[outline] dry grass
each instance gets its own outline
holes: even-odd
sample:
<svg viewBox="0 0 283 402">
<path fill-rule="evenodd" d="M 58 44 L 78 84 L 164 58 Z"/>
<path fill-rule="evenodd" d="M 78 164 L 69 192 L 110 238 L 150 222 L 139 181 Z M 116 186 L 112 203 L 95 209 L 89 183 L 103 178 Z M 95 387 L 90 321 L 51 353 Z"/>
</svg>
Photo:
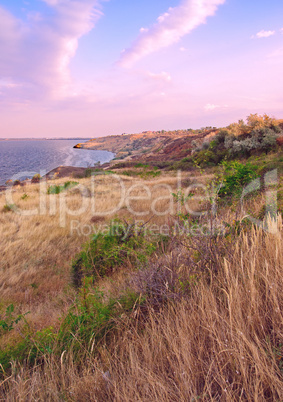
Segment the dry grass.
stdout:
<svg viewBox="0 0 283 402">
<path fill-rule="evenodd" d="M 60 361 L 51 356 L 43 366 L 39 366 L 30 371 L 23 369 L 18 375 L 7 380 L 3 387 L 7 401 L 20 400 L 65 400 L 82 401 L 88 400 L 143 401 L 186 401 L 191 400 L 240 401 L 278 401 L 283 399 L 282 377 L 283 305 L 283 297 L 282 230 L 276 235 L 266 234 L 259 230 L 255 230 L 248 234 L 243 234 L 234 245 L 234 254 L 232 258 L 219 258 L 217 273 L 212 274 L 210 282 L 204 275 L 192 291 L 189 298 L 184 298 L 157 310 L 150 310 L 145 323 L 136 325 L 135 320 L 126 318 L 117 325 L 120 329 L 107 349 L 102 348 L 99 355 L 95 358 L 87 354 L 78 366 L 74 365 L 71 355 L 65 354 Z M 167 264 L 171 263 L 169 254 Z M 180 253 L 186 253 L 185 248 Z"/>
<path fill-rule="evenodd" d="M 72 259 L 81 249 L 82 243 L 86 242 L 91 234 L 108 224 L 111 219 L 118 216 L 129 221 L 136 220 L 146 221 L 150 218 L 152 224 L 161 224 L 167 221 L 172 209 L 167 213 L 170 191 L 161 184 L 169 184 L 173 192 L 176 188 L 177 178 L 173 176 L 167 176 L 153 180 L 138 180 L 133 178 L 120 176 L 126 193 L 131 186 L 137 186 L 127 195 L 141 197 L 148 196 L 141 186 L 145 184 L 152 193 L 152 199 L 148 200 L 129 200 L 130 211 L 124 200 L 115 213 L 108 213 L 117 207 L 121 198 L 121 186 L 118 179 L 110 176 L 100 176 L 95 179 L 95 213 L 92 209 L 90 193 L 92 187 L 90 179 L 83 179 L 79 180 L 80 185 L 85 187 L 83 191 L 69 190 L 66 197 L 66 206 L 71 210 L 79 209 L 83 202 L 88 202 L 84 212 L 77 216 L 61 214 L 59 206 L 60 195 L 46 195 L 47 186 L 40 189 L 38 184 L 27 185 L 23 187 L 17 187 L 13 189 L 13 203 L 23 211 L 28 210 L 39 209 L 41 194 L 46 202 L 46 213 L 30 216 L 24 216 L 11 212 L 5 212 L 3 208 L 7 201 L 4 193 L 0 193 L 0 253 L 2 257 L 0 263 L 0 306 L 6 306 L 10 303 L 17 305 L 20 312 L 30 311 L 29 318 L 34 324 L 36 329 L 55 324 L 57 316 L 61 314 L 73 301 L 73 291 L 68 285 L 70 281 L 70 268 Z M 152 200 L 157 200 L 155 204 L 156 210 L 166 213 L 160 216 L 155 216 L 151 210 Z M 71 179 L 66 178 L 59 180 L 54 180 L 46 184 L 61 184 Z M 64 227 L 60 227 L 60 217 L 66 217 Z M 134 211 L 147 213 L 136 217 Z M 28 197 L 21 199 L 25 193 Z M 168 198 L 159 200 L 163 196 Z M 73 224 L 74 219 L 77 223 Z"/>
<path fill-rule="evenodd" d="M 134 267 L 127 265 L 112 278 L 104 278 L 98 285 L 110 294 L 115 294 L 127 287 L 148 295 L 147 305 L 121 317 L 117 322 L 112 336 L 100 344 L 94 355 L 86 349 L 79 361 L 74 361 L 71 348 L 66 350 L 61 357 L 51 353 L 32 368 L 23 366 L 14 370 L 0 385 L 0 400 L 11 401 L 65 400 L 72 401 L 211 401 L 283 401 L 283 308 L 282 219 L 278 217 L 278 234 L 266 233 L 259 229 L 251 229 L 237 237 L 228 237 L 212 245 L 211 238 L 197 239 L 193 243 L 173 237 L 167 254 L 155 256 L 141 272 L 133 272 Z M 59 211 L 55 215 L 25 217 L 9 212 L 0 213 L 1 228 L 3 232 L 0 250 L 3 256 L 0 268 L 2 306 L 12 302 L 22 311 L 30 310 L 29 320 L 37 330 L 55 324 L 74 300 L 75 292 L 69 285 L 70 262 L 87 237 L 76 232 L 70 233 L 71 216 L 67 216 L 64 229 L 59 226 Z M 99 178 L 97 189 L 97 207 L 101 211 L 109 210 L 119 198 L 119 189 L 115 180 L 109 176 Z M 36 207 L 39 197 L 39 186 L 34 185 L 15 190 L 15 202 L 21 206 Z M 153 199 L 168 195 L 168 189 L 159 185 L 168 183 L 177 192 L 177 179 L 173 175 L 146 182 L 152 192 Z M 78 218 L 82 224 L 98 225 L 109 221 L 114 215 L 95 217 L 90 209 Z M 71 192 L 67 196 L 70 209 L 80 204 L 82 196 Z M 161 224 L 170 221 L 171 213 L 153 217 L 151 223 Z M 148 211 L 150 200 L 137 200 L 135 210 Z M 123 204 L 118 216 L 129 220 L 135 218 Z M 169 199 L 156 201 L 160 210 L 167 210 Z M 126 189 L 137 183 L 136 179 L 125 177 L 124 181 Z M 227 221 L 231 222 L 235 216 L 233 212 L 221 211 Z M 250 208 L 260 207 L 259 200 L 250 201 Z M 0 195 L 0 211 L 5 203 L 4 196 Z M 90 188 L 89 178 L 79 181 Z M 136 188 L 136 195 L 144 195 L 141 188 Z M 22 193 L 28 193 L 29 199 L 21 200 Z M 183 283 L 186 279 L 190 282 L 184 291 Z M 145 221 L 154 214 L 150 214 L 140 218 Z M 158 290 L 155 294 L 148 289 Z"/>
<path fill-rule="evenodd" d="M 225 400 L 230 401 L 247 400 L 251 401 L 282 400 L 283 394 L 282 380 L 283 372 L 282 362 L 283 346 L 283 301 L 282 288 L 283 284 L 282 243 L 281 234 L 274 237 L 257 231 L 244 236 L 235 245 L 233 259 L 219 261 L 219 272 L 212 276 L 212 282 L 209 286 L 206 281 L 200 281 L 189 299 L 175 303 L 157 313 L 151 313 L 144 332 L 138 333 L 131 327 L 115 346 L 114 355 L 110 360 L 110 370 L 115 400 L 126 401 L 137 400 L 188 401 L 198 397 L 202 400 Z"/>
</svg>

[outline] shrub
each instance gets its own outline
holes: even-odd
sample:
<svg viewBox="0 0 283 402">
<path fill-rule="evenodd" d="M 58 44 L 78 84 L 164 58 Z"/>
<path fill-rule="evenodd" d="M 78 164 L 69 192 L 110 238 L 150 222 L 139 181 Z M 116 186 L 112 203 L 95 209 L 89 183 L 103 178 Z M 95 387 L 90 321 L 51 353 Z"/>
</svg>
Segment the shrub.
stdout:
<svg viewBox="0 0 283 402">
<path fill-rule="evenodd" d="M 238 195 L 242 191 L 243 186 L 247 184 L 258 176 L 256 172 L 257 168 L 250 163 L 243 164 L 237 161 L 229 162 L 223 162 L 224 172 L 224 184 L 220 190 L 219 195 L 223 197 L 229 195 L 235 194 Z"/>
<path fill-rule="evenodd" d="M 178 248 L 173 252 L 160 258 L 155 262 L 150 263 L 148 266 L 138 271 L 132 276 L 130 281 L 132 286 L 138 294 L 144 295 L 149 302 L 151 306 L 158 305 L 160 306 L 168 301 L 177 300 L 190 297 L 192 288 L 197 284 L 200 275 L 195 271 L 189 254 Z"/>
<path fill-rule="evenodd" d="M 184 158 L 180 161 L 175 162 L 172 166 L 171 164 L 170 170 L 178 170 L 178 169 L 186 171 L 191 170 L 195 165 L 195 164 L 192 157 L 188 157 Z"/>
<path fill-rule="evenodd" d="M 92 351 L 94 346 L 114 328 L 118 318 L 123 315 L 128 311 L 132 311 L 146 300 L 133 291 L 126 291 L 117 298 L 108 298 L 105 300 L 103 292 L 92 287 L 93 283 L 91 279 L 84 279 L 83 287 L 80 290 L 76 302 L 69 310 L 61 325 L 57 336 L 58 350 L 61 351 L 71 348 L 74 355 L 83 353 L 82 346 Z"/>
<path fill-rule="evenodd" d="M 25 315 L 29 313 L 27 313 L 18 315 L 15 316 L 14 311 L 14 306 L 15 305 L 11 304 L 6 308 L 5 316 L 0 321 L 0 335 L 1 333 L 1 328 L 3 332 L 8 332 L 14 329 L 14 325 L 15 325 L 24 318 Z"/>
<path fill-rule="evenodd" d="M 227 153 L 226 150 L 216 149 L 212 149 L 215 145 L 216 144 L 211 144 L 209 150 L 204 150 L 199 152 L 195 155 L 193 159 L 196 165 L 201 166 L 201 167 L 206 166 L 214 166 L 220 163 L 225 157 Z"/>
<path fill-rule="evenodd" d="M 215 137 L 215 139 L 217 142 L 217 144 L 224 144 L 226 137 L 230 135 L 229 134 L 227 130 L 223 129 L 221 129 Z"/>
<path fill-rule="evenodd" d="M 39 182 L 41 178 L 40 174 L 36 174 L 32 177 L 31 182 L 34 183 L 39 183 Z"/>
<path fill-rule="evenodd" d="M 113 220 L 107 231 L 98 233 L 85 245 L 83 250 L 77 256 L 72 265 L 72 282 L 77 287 L 81 287 L 83 277 L 90 277 L 94 279 L 108 275 L 128 261 L 135 262 L 145 262 L 148 257 L 155 251 L 162 240 L 160 237 L 154 237 L 150 235 L 146 236 L 144 227 L 133 224 L 122 223 L 120 220 Z"/>
<path fill-rule="evenodd" d="M 58 194 L 79 184 L 78 182 L 68 181 L 61 185 L 53 185 L 49 186 L 47 190 L 47 194 Z"/>
<path fill-rule="evenodd" d="M 230 136 L 226 137 L 224 145 L 226 149 L 229 149 L 230 157 L 249 157 L 253 151 L 258 153 L 271 151 L 277 147 L 277 139 L 281 132 L 281 130 L 278 134 L 278 130 L 274 130 L 269 127 L 263 127 L 252 130 L 246 137 L 241 139 Z"/>
<path fill-rule="evenodd" d="M 233 135 L 229 135 L 225 137 L 224 144 L 224 148 L 228 150 L 229 149 L 231 149 L 233 145 L 233 141 L 234 141 L 236 137 Z"/>
<path fill-rule="evenodd" d="M 267 127 L 271 126 L 274 122 L 274 118 L 272 118 L 266 114 L 260 115 L 259 116 L 256 112 L 255 114 L 250 114 L 247 118 L 247 124 L 250 129 L 258 128 Z"/>
<path fill-rule="evenodd" d="M 141 163 L 138 163 L 133 166 L 136 168 L 149 168 L 149 165 Z"/>
<path fill-rule="evenodd" d="M 84 173 L 84 177 L 87 178 L 91 177 L 92 173 L 92 169 L 90 168 L 86 168 L 88 169 L 85 169 Z"/>
<path fill-rule="evenodd" d="M 262 138 L 262 141 L 261 146 L 263 150 L 268 151 L 276 147 L 277 144 L 276 137 L 277 139 L 277 135 L 274 131 L 270 130 L 269 129 L 267 133 L 266 131 Z"/>
<path fill-rule="evenodd" d="M 15 209 L 15 205 L 13 204 L 5 204 L 3 208 L 3 212 L 9 212 L 14 210 Z"/>
</svg>

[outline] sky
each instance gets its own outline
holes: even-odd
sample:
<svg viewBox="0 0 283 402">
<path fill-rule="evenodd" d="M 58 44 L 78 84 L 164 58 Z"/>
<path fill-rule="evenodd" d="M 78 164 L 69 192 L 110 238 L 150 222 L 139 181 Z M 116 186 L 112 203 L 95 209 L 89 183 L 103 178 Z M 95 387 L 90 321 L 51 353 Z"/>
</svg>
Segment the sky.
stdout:
<svg viewBox="0 0 283 402">
<path fill-rule="evenodd" d="M 0 0 L 0 138 L 39 137 L 95 137 L 124 133 L 134 133 L 149 130 L 167 130 L 197 128 L 208 126 L 223 127 L 240 119 L 244 119 L 251 113 L 266 113 L 277 118 L 283 118 L 283 1 L 277 0 L 153 0 Z"/>
</svg>

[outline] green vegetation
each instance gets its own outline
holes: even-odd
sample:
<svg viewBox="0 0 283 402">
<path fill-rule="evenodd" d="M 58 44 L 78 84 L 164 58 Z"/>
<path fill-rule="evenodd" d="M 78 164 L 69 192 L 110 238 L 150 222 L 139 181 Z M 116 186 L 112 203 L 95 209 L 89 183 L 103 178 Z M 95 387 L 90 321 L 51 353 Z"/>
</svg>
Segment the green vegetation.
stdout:
<svg viewBox="0 0 283 402">
<path fill-rule="evenodd" d="M 13 211 L 16 207 L 15 204 L 5 204 L 3 208 L 3 212 L 9 212 Z"/>
<path fill-rule="evenodd" d="M 152 170 L 150 170 L 144 169 L 143 171 L 135 170 L 125 170 L 121 172 L 122 175 L 129 176 L 138 176 L 143 179 L 145 179 L 154 178 L 160 176 L 161 172 L 159 171 L 157 167 Z"/>
<path fill-rule="evenodd" d="M 220 189 L 219 194 L 221 197 L 233 195 L 240 195 L 244 186 L 259 176 L 257 173 L 257 167 L 249 163 L 243 164 L 237 161 L 231 162 L 223 162 L 222 167 L 224 168 L 223 183 L 222 187 Z"/>
<path fill-rule="evenodd" d="M 111 297 L 105 300 L 104 293 L 93 287 L 93 281 L 89 278 L 85 278 L 82 287 L 79 291 L 77 299 L 75 303 L 70 309 L 63 321 L 61 326 L 56 336 L 57 346 L 60 352 L 66 348 L 66 345 L 70 345 L 74 355 L 79 355 L 84 354 L 83 348 L 92 352 L 95 346 L 103 338 L 111 336 L 111 331 L 115 331 L 116 324 L 122 314 L 130 313 L 144 302 L 146 298 L 142 298 L 137 294 L 130 290 L 126 290 L 123 294 L 116 298 Z"/>
<path fill-rule="evenodd" d="M 172 190 L 170 200 L 164 196 L 162 207 L 173 206 L 165 217 L 159 216 L 147 217 L 147 222 L 139 223 L 132 221 L 122 206 L 120 218 L 112 220 L 90 213 L 81 218 L 82 224 L 104 222 L 83 245 L 81 239 L 71 244 L 72 254 L 62 255 L 57 237 L 41 237 L 41 243 L 47 243 L 49 252 L 56 252 L 59 257 L 54 264 L 49 256 L 43 270 L 42 280 L 33 273 L 42 261 L 37 254 L 35 263 L 24 252 L 13 278 L 8 278 L 7 287 L 26 269 L 22 261 L 30 263 L 32 268 L 25 285 L 26 292 L 23 297 L 18 286 L 19 301 L 28 298 L 26 305 L 0 300 L 0 400 L 11 400 L 122 400 L 282 400 L 282 377 L 283 373 L 282 332 L 282 221 L 270 198 L 267 204 L 263 186 L 266 173 L 278 168 L 278 183 L 270 186 L 281 212 L 283 203 L 281 168 L 283 160 L 277 140 L 282 130 L 268 117 L 251 115 L 246 124 L 241 121 L 222 130 L 208 141 L 194 144 L 194 154 L 174 163 L 173 169 L 193 170 L 194 178 L 189 174 L 182 181 L 182 186 L 193 184 L 189 194 L 180 189 L 177 174 L 163 174 L 162 179 Z M 148 163 L 122 162 L 119 174 L 146 179 L 160 176 L 161 165 L 168 167 L 167 162 Z M 259 177 L 262 187 L 245 198 L 245 211 L 261 221 L 271 219 L 271 224 L 279 226 L 276 234 L 259 227 L 241 209 L 240 197 L 244 187 Z M 38 296 L 45 279 L 45 270 L 52 265 L 51 276 L 51 291 L 43 299 L 47 306 L 38 308 Z M 17 233 L 23 237 L 22 216 L 11 227 L 10 240 L 18 252 Z M 58 194 L 79 183 L 68 181 L 61 185 L 48 186 L 48 194 Z M 32 226 L 28 220 L 27 230 L 34 226 L 33 241 L 42 230 L 45 221 L 37 217 Z M 58 306 L 56 318 L 50 323 L 36 321 L 44 310 L 55 316 L 54 305 Z M 109 201 L 109 189 L 101 177 L 100 184 L 101 204 Z M 108 175 L 116 172 L 90 168 L 90 175 Z M 15 196 L 24 200 L 29 196 L 20 189 L 14 189 Z M 64 290 L 51 301 L 55 286 Z M 160 234 L 162 224 L 169 228 L 166 236 Z M 10 215 L 1 215 L 10 229 Z M 160 180 L 145 183 L 153 189 Z M 66 265 L 65 278 L 60 271 L 64 261 Z M 2 210 L 9 211 L 15 206 L 5 204 Z M 32 202 L 39 186 L 32 186 L 35 192 L 29 198 Z M 4 251 L 7 259 L 10 252 L 8 247 Z M 24 313 L 31 306 L 33 314 Z M 123 180 L 130 186 L 134 180 Z M 200 185 L 194 187 L 196 176 Z M 207 191 L 207 197 L 197 198 Z M 141 210 L 147 207 L 141 200 Z M 8 263 L 14 264 L 14 254 Z M 194 213 L 188 213 L 187 204 Z M 157 198 L 162 194 L 158 188 Z M 159 226 L 157 235 L 154 226 Z"/>
<path fill-rule="evenodd" d="M 263 154 L 265 155 L 271 152 L 277 152 L 280 146 L 276 139 L 283 136 L 283 131 L 280 125 L 273 119 L 266 115 L 260 115 L 254 114 L 247 117 L 247 124 L 242 120 L 227 127 L 219 130 L 217 134 L 211 139 L 200 139 L 192 141 L 193 151 L 192 155 L 185 158 L 180 161 L 174 162 L 170 169 L 175 170 L 191 170 L 196 165 L 203 167 L 211 167 L 219 165 L 223 160 L 240 160 L 257 157 Z"/>
<path fill-rule="evenodd" d="M 87 168 L 86 170 L 85 168 L 84 177 L 86 178 L 91 177 L 91 176 L 93 173 L 93 169 L 89 168 Z"/>
<path fill-rule="evenodd" d="M 100 340 L 107 335 L 109 337 L 111 330 L 115 330 L 115 322 L 123 315 L 128 312 L 130 313 L 144 303 L 145 299 L 131 290 L 127 290 L 117 298 L 112 298 L 105 300 L 103 292 L 93 287 L 93 282 L 91 278 L 85 278 L 82 287 L 79 291 L 76 300 L 67 313 L 61 320 L 61 324 L 57 332 L 51 326 L 35 333 L 34 334 L 32 329 L 24 317 L 29 313 L 22 315 L 14 315 L 14 305 L 7 306 L 5 318 L 0 321 L 0 330 L 7 332 L 12 330 L 19 325 L 21 320 L 25 320 L 25 325 L 21 327 L 21 332 L 22 340 L 15 343 L 8 344 L 4 349 L 0 349 L 0 378 L 6 373 L 10 372 L 11 366 L 11 361 L 15 360 L 19 363 L 27 362 L 31 367 L 35 362 L 53 353 L 59 357 L 65 349 L 71 350 L 75 359 L 80 355 L 84 355 L 86 350 L 93 352 L 94 346 Z"/>
<path fill-rule="evenodd" d="M 1 336 L 1 331 L 4 332 L 8 332 L 14 329 L 14 325 L 18 324 L 24 317 L 24 316 L 28 314 L 28 313 L 23 314 L 25 315 L 19 314 L 21 315 L 14 316 L 14 306 L 15 305 L 11 304 L 6 309 L 5 315 L 4 315 L 3 319 L 0 320 L 0 334 Z"/>
<path fill-rule="evenodd" d="M 61 193 L 61 192 L 69 189 L 79 184 L 78 182 L 68 181 L 61 185 L 50 185 L 47 190 L 47 194 L 57 194 Z"/>
<path fill-rule="evenodd" d="M 105 233 L 101 232 L 93 236 L 90 242 L 86 243 L 83 250 L 76 258 L 72 265 L 72 276 L 73 284 L 77 287 L 81 286 L 84 277 L 90 277 L 94 279 L 110 275 L 117 267 L 121 266 L 126 262 L 132 261 L 132 263 L 145 262 L 147 258 L 158 248 L 162 240 L 159 236 L 155 237 L 150 235 L 146 236 L 144 227 L 133 224 L 128 224 L 114 219 Z"/>
</svg>

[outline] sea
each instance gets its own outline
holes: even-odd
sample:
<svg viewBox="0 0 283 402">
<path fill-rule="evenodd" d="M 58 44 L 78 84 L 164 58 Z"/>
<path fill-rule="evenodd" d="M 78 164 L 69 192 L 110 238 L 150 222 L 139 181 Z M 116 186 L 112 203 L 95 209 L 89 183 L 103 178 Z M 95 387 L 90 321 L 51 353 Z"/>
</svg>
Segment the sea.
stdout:
<svg viewBox="0 0 283 402">
<path fill-rule="evenodd" d="M 87 141 L 87 139 L 59 139 L 57 140 L 53 139 L 51 140 L 0 140 L 0 185 L 3 185 L 8 180 L 12 179 L 13 181 L 17 179 L 22 180 L 26 178 L 31 177 L 37 173 L 47 172 L 59 166 L 92 167 L 98 162 L 105 163 L 114 158 L 114 154 L 107 151 L 98 151 L 72 148 L 78 143 Z"/>
</svg>

